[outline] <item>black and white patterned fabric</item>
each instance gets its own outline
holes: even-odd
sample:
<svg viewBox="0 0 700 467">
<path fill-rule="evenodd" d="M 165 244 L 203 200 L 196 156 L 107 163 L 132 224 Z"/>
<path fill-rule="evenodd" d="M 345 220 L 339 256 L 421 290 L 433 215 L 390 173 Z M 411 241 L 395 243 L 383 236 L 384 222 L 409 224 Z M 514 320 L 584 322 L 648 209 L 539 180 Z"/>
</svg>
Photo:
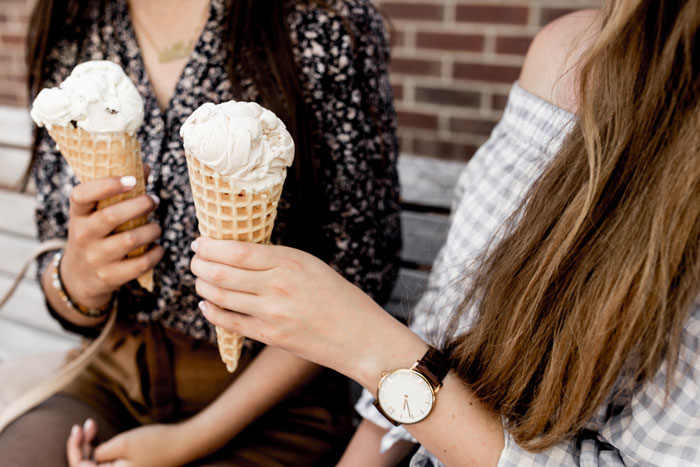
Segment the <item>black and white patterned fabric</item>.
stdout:
<svg viewBox="0 0 700 467">
<path fill-rule="evenodd" d="M 504 223 L 518 206 L 528 189 L 557 151 L 571 127 L 574 116 L 525 91 L 516 83 L 511 91 L 505 113 L 489 139 L 478 151 L 460 176 L 456 189 L 452 209 L 452 222 L 447 241 L 441 250 L 434 265 L 427 290 L 414 309 L 410 328 L 430 343 L 437 345 L 448 318 L 460 304 L 465 285 L 461 278 L 467 277 L 486 248 L 502 238 Z M 601 407 L 578 436 L 543 452 L 533 453 L 522 450 L 505 431 L 505 448 L 500 456 L 499 467 L 544 466 L 647 466 L 700 466 L 700 325 L 700 304 L 696 304 L 684 328 L 678 364 L 674 375 L 667 375 L 666 365 L 661 366 L 653 381 Z M 397 439 L 413 439 L 404 428 L 391 426 L 371 405 L 372 397 L 366 390 L 355 408 L 367 419 L 390 430 L 382 441 L 382 449 L 388 449 Z M 411 467 L 442 466 L 440 462 L 422 447 L 412 459 Z M 666 379 L 671 376 L 675 384 L 664 404 Z M 461 325 L 464 330 L 471 323 L 468 316 Z"/>
<path fill-rule="evenodd" d="M 313 2 L 296 2 L 288 19 L 299 75 L 307 93 L 306 99 L 315 118 L 310 124 L 319 137 L 320 181 L 326 204 L 318 215 L 323 223 L 323 237 L 333 247 L 330 255 L 322 259 L 378 301 L 386 300 L 396 279 L 400 241 L 395 115 L 388 75 L 388 40 L 382 18 L 368 0 L 332 0 L 324 7 L 312 6 Z M 259 96 L 253 82 L 241 71 L 242 95 L 233 95 L 225 67 L 226 52 L 222 44 L 222 22 L 225 15 L 225 0 L 211 0 L 209 18 L 178 83 L 167 110 L 160 111 L 146 73 L 132 26 L 126 0 L 93 1 L 87 13 L 91 23 L 81 43 L 61 41 L 49 51 L 45 86 L 57 86 L 81 61 L 106 59 L 120 64 L 136 85 L 145 103 L 145 121 L 139 132 L 144 162 L 152 168 L 147 190 L 162 199 L 153 219 L 164 228 L 160 243 L 167 251 L 155 270 L 156 290 L 151 295 L 132 282 L 122 288 L 119 295 L 120 313 L 127 318 L 158 322 L 195 338 L 215 341 L 214 327 L 197 312 L 198 299 L 194 290 L 194 276 L 189 272 L 190 244 L 199 235 L 179 128 L 192 111 L 205 102 L 218 103 L 233 99 L 254 101 Z M 40 239 L 66 237 L 69 193 L 77 181 L 47 133 L 42 128 L 33 175 L 37 188 L 37 220 Z M 283 195 L 272 242 L 285 244 L 285 225 L 289 218 L 288 196 Z M 46 267 L 49 257 L 41 258 L 39 273 Z"/>
</svg>

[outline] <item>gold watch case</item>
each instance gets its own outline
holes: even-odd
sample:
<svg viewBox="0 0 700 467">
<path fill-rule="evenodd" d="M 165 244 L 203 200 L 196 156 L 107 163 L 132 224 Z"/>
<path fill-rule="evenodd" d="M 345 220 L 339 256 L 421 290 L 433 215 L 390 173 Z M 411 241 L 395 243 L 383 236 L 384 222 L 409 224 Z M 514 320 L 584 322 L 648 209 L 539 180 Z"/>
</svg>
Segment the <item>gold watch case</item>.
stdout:
<svg viewBox="0 0 700 467">
<path fill-rule="evenodd" d="M 420 372 L 414 369 L 415 365 L 411 368 L 401 368 L 383 373 L 377 387 L 377 397 L 374 402 L 375 407 L 395 426 L 402 424 L 415 424 L 425 419 L 432 411 L 435 405 L 437 391 L 426 377 Z"/>
</svg>

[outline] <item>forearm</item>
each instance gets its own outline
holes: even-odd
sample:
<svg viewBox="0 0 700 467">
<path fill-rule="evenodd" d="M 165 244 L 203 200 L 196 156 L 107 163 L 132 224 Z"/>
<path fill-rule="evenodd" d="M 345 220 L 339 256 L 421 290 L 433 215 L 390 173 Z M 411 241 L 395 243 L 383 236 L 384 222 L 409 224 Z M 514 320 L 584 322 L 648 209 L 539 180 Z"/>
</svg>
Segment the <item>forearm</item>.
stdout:
<svg viewBox="0 0 700 467">
<path fill-rule="evenodd" d="M 300 251 L 284 247 L 219 241 L 200 237 L 191 269 L 198 276 L 197 291 L 206 300 L 201 307 L 205 317 L 214 324 L 281 348 L 335 370 L 357 381 L 375 395 L 383 372 L 410 367 L 426 353 L 428 346 L 420 337 L 387 313 L 359 289 L 316 258 Z M 406 427 L 414 437 L 447 465 L 496 465 L 505 444 L 499 414 L 490 413 L 454 375 L 448 374 L 437 397 L 436 409 L 423 421 Z M 216 265 L 225 263 L 240 290 L 223 289 L 213 283 L 217 282 Z"/>
<path fill-rule="evenodd" d="M 58 291 L 53 284 L 53 265 L 49 264 L 44 271 L 42 275 L 42 287 L 49 305 L 64 319 L 71 323 L 81 327 L 94 327 L 103 323 L 107 318 L 107 316 L 96 318 L 89 317 L 82 314 L 67 305 L 60 296 Z"/>
<path fill-rule="evenodd" d="M 338 464 L 338 467 L 351 467 L 355 466 L 378 467 L 389 467 L 397 465 L 410 451 L 415 445 L 410 442 L 402 440 L 398 441 L 389 449 L 385 453 L 380 453 L 381 439 L 388 431 L 367 420 L 363 420 L 357 429 L 342 457 Z"/>
<path fill-rule="evenodd" d="M 256 419 L 283 400 L 286 396 L 309 382 L 320 370 L 319 366 L 292 355 L 282 350 L 269 346 L 264 348 L 242 373 L 213 403 L 185 423 L 190 445 L 188 459 L 192 460 L 200 458 L 214 452 L 222 447 Z"/>
<path fill-rule="evenodd" d="M 454 373 L 449 373 L 443 382 L 443 386 L 438 393 L 436 403 L 432 413 L 422 422 L 404 426 L 417 440 L 446 465 L 496 465 L 504 446 L 503 430 L 499 415 L 493 413 L 480 403 Z M 356 364 L 346 369 L 346 374 L 356 380 L 376 396 L 377 385 L 382 373 L 396 368 L 409 367 L 425 353 L 427 346 L 421 339 L 399 323 L 379 327 L 381 335 L 368 338 L 361 359 L 356 360 Z"/>
</svg>

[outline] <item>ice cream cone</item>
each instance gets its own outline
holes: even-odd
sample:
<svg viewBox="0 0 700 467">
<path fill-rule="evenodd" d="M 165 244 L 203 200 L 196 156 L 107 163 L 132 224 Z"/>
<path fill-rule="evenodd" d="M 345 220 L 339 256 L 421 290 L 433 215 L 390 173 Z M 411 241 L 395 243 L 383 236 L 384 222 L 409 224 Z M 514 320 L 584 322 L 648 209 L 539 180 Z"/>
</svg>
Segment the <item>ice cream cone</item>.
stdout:
<svg viewBox="0 0 700 467">
<path fill-rule="evenodd" d="M 279 183 L 260 192 L 246 192 L 234 187 L 232 183 L 202 163 L 195 157 L 187 153 L 187 159 L 190 181 L 201 235 L 220 240 L 234 240 L 258 243 L 269 243 L 284 182 L 284 175 Z M 218 344 L 221 357 L 229 372 L 234 372 L 237 367 L 244 339 L 244 336 L 216 326 Z"/>
<path fill-rule="evenodd" d="M 106 132 L 95 134 L 69 124 L 65 126 L 53 125 L 48 129 L 50 135 L 57 144 L 59 149 L 68 162 L 80 182 L 84 182 L 112 176 L 134 176 L 137 182 L 135 188 L 123 194 L 106 199 L 98 203 L 98 210 L 112 205 L 123 200 L 128 199 L 145 194 L 145 183 L 141 156 L 140 145 L 135 135 L 124 132 Z M 116 232 L 125 231 L 146 224 L 147 220 L 146 215 L 135 219 L 131 220 L 117 227 Z M 154 290 L 153 271 L 150 270 L 138 277 L 139 285 L 150 291 Z M 129 257 L 137 256 L 145 252 L 146 246 L 130 251 Z"/>
</svg>

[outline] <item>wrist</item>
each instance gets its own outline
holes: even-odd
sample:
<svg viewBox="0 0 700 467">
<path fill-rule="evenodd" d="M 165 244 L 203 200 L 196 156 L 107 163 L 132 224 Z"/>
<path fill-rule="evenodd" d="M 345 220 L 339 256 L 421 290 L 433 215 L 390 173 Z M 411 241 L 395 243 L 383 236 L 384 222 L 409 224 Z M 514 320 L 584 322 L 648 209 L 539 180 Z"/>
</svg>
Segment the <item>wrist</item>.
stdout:
<svg viewBox="0 0 700 467">
<path fill-rule="evenodd" d="M 374 345 L 365 347 L 362 356 L 356 360 L 353 378 L 376 397 L 377 386 L 384 373 L 399 368 L 409 368 L 427 352 L 428 346 L 423 340 L 404 325 L 395 320 L 395 324 L 389 332 L 385 332 L 381 338 L 375 339 Z"/>
<path fill-rule="evenodd" d="M 173 450 L 172 454 L 176 454 L 172 458 L 177 460 L 178 464 L 187 464 L 210 454 L 215 450 L 206 448 L 206 439 L 199 434 L 207 433 L 207 430 L 195 429 L 192 425 L 192 417 L 190 419 L 170 425 L 172 432 L 170 437 L 171 445 Z"/>
<path fill-rule="evenodd" d="M 65 278 L 64 259 L 64 253 L 61 250 L 54 255 L 52 263 L 52 270 L 51 283 L 67 307 L 86 317 L 93 318 L 100 318 L 109 313 L 114 303 L 112 291 L 105 294 L 93 294 L 89 295 L 77 294 L 75 290 L 68 287 Z M 83 281 L 73 281 L 77 285 Z"/>
<path fill-rule="evenodd" d="M 69 298 L 75 307 L 81 307 L 89 309 L 100 309 L 106 307 L 112 299 L 113 291 L 95 291 L 83 286 L 84 281 L 74 277 L 73 272 L 74 268 L 70 267 L 70 260 L 64 253 L 62 258 L 59 259 L 58 265 L 53 264 L 57 269 L 53 279 L 54 287 L 63 289 L 63 291 Z M 57 279 L 61 282 L 59 284 L 55 283 Z M 56 261 L 56 255 L 53 260 Z"/>
<path fill-rule="evenodd" d="M 234 420 L 233 425 L 238 425 L 236 421 L 235 413 L 227 413 L 227 416 L 222 419 L 220 411 L 211 411 L 211 405 L 186 420 L 179 423 L 181 429 L 180 432 L 183 436 L 181 440 L 182 448 L 188 461 L 192 461 L 203 458 L 219 450 L 238 434 L 245 427 L 232 427 L 225 421 Z"/>
</svg>

